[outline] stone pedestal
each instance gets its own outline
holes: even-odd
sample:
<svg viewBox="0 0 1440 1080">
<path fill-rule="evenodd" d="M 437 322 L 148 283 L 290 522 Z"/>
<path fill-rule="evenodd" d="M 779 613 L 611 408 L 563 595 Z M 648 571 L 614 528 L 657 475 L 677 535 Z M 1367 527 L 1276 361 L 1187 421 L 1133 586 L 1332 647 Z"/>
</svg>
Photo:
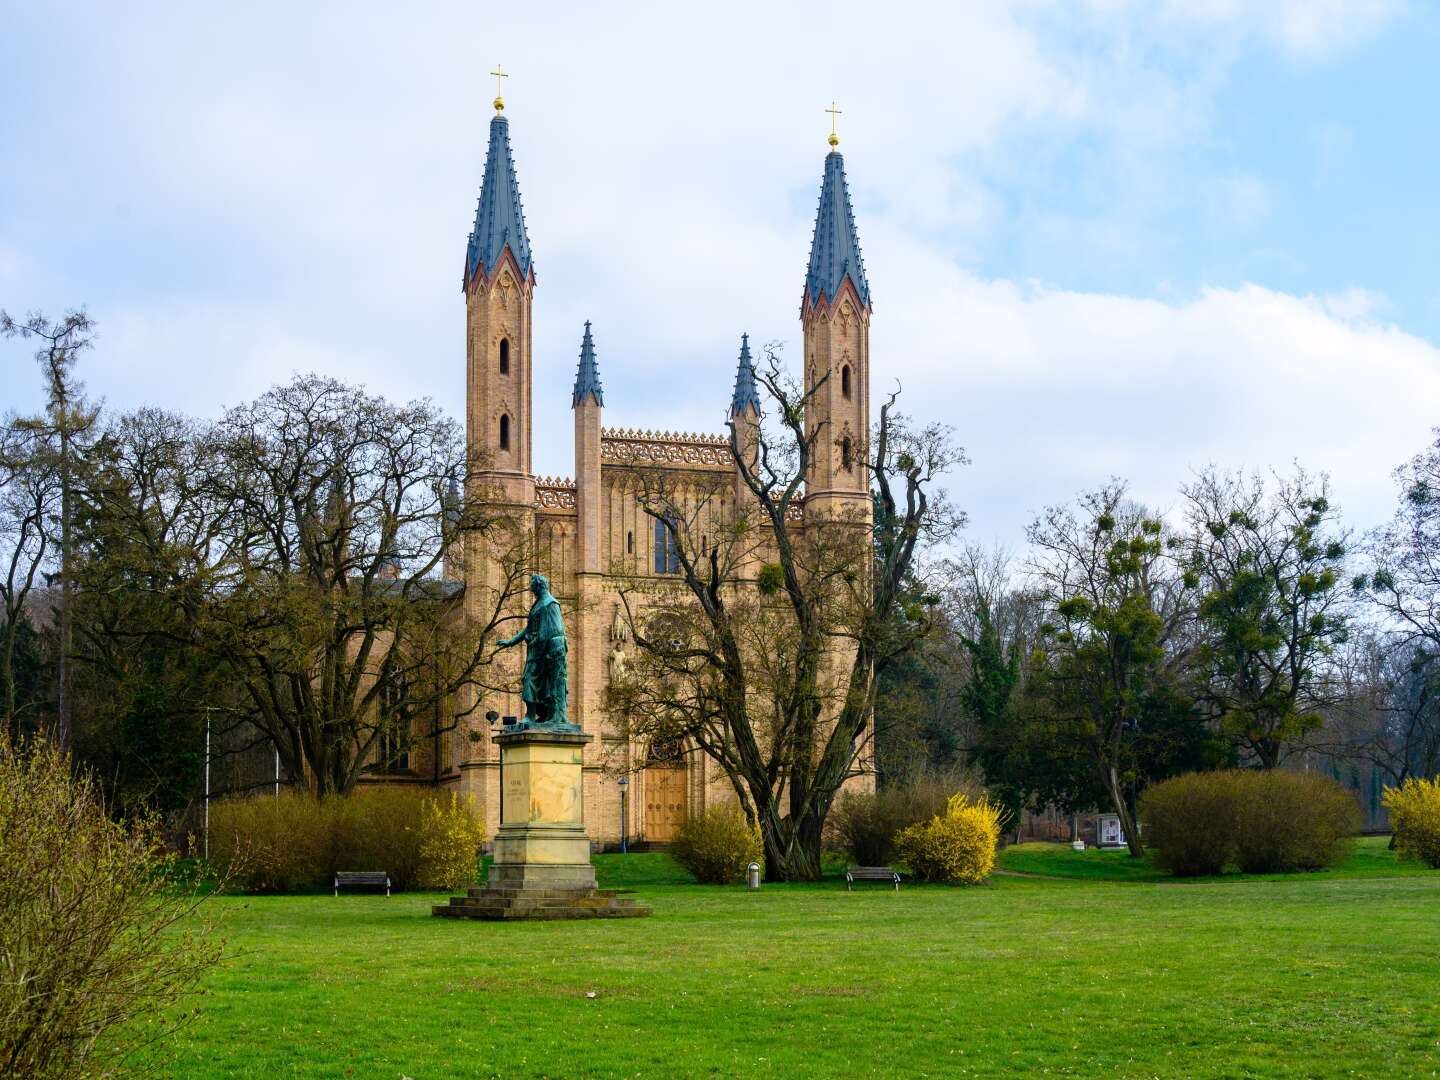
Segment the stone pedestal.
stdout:
<svg viewBox="0 0 1440 1080">
<path fill-rule="evenodd" d="M 469 888 L 467 895 L 433 907 L 434 915 L 494 920 L 617 917 L 649 915 L 651 910 L 597 888 L 583 816 L 583 748 L 592 738 L 576 725 L 521 726 L 493 737 L 501 752 L 501 822 L 494 841 L 494 858 L 485 888 Z"/>
</svg>

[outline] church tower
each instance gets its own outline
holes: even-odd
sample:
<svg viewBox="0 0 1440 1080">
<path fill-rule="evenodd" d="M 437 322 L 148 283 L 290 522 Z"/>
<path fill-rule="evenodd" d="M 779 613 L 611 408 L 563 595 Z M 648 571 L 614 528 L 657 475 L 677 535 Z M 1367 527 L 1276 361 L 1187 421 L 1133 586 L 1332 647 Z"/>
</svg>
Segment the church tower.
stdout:
<svg viewBox="0 0 1440 1080">
<path fill-rule="evenodd" d="M 477 458 L 477 480 L 483 490 L 466 494 L 526 508 L 535 500 L 531 460 L 532 404 L 532 300 L 535 277 L 502 98 L 497 93 L 480 196 L 466 254 L 463 282 L 467 308 L 467 428 L 470 447 Z"/>
<path fill-rule="evenodd" d="M 842 155 L 838 152 L 832 112 L 832 126 L 801 308 L 806 386 L 811 395 L 806 408 L 806 431 L 815 441 L 806 483 L 806 518 L 869 512 L 869 484 L 865 466 L 869 428 L 869 351 L 870 295 L 848 192 Z"/>
<path fill-rule="evenodd" d="M 482 626 L 506 590 L 516 586 L 506 575 L 507 561 L 533 543 L 536 493 L 531 460 L 532 402 L 532 297 L 536 281 L 502 99 L 497 92 L 475 222 L 468 239 L 462 282 L 466 305 L 466 407 L 467 443 L 471 456 L 469 480 L 462 498 L 467 505 L 483 504 L 506 526 L 467 536 L 464 555 L 465 617 Z M 520 657 L 512 654 L 498 661 L 494 678 L 515 689 L 487 695 L 484 703 L 472 700 L 477 688 L 464 688 L 459 706 L 468 710 L 469 738 L 458 739 L 461 794 L 473 796 L 484 811 L 489 829 L 497 825 L 500 802 L 498 757 L 486 734 L 485 711 L 513 717 L 525 713 L 520 696 Z M 511 597 L 512 614 L 523 613 L 526 597 Z"/>
</svg>

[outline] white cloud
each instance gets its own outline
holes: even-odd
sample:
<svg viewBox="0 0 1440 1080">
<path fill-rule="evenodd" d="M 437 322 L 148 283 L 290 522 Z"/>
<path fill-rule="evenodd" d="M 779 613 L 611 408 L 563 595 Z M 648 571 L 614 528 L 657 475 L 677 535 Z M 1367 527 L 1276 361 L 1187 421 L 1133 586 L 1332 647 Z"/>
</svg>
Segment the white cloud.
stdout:
<svg viewBox="0 0 1440 1080">
<path fill-rule="evenodd" d="M 1377 321 L 1385 301 L 1361 288 L 1310 299 L 1254 287 L 1148 299 L 986 277 L 966 270 L 987 242 L 1011 244 L 1007 183 L 1044 172 L 1100 187 L 1113 216 L 1042 205 L 1027 209 L 1025 241 L 1131 264 L 1156 247 L 1151 218 L 1205 187 L 1184 156 L 1210 138 L 1216 99 L 1236 50 L 1256 42 L 1309 62 L 1376 31 L 1399 5 L 1303 0 L 1169 2 L 1159 17 L 1137 0 L 1094 2 L 1087 16 L 1061 0 L 1022 0 L 1012 5 L 946 4 L 909 18 L 877 18 L 873 4 L 832 5 L 825 18 L 777 4 L 709 9 L 578 6 L 565 13 L 510 5 L 275 7 L 173 10 L 163 22 L 113 9 L 30 16 L 72 51 L 66 80 L 29 80 L 30 105 L 6 116 L 93 134 L 71 141 L 13 138 L 5 145 L 52 237 L 77 236 L 70 247 L 0 243 L 0 285 L 45 281 L 44 303 L 88 300 L 104 334 L 85 377 L 118 408 L 146 402 L 211 414 L 300 369 L 340 374 L 395 397 L 430 395 L 460 416 L 464 373 L 460 263 L 483 162 L 495 60 L 515 73 L 504 90 L 536 260 L 537 470 L 571 471 L 569 391 L 582 320 L 594 318 L 610 424 L 717 430 L 729 397 L 739 333 L 797 343 L 800 285 L 821 170 L 828 99 L 840 98 L 842 141 L 876 300 L 874 388 L 902 378 L 911 410 L 954 422 L 976 460 L 954 483 L 979 535 L 1014 539 L 1032 511 L 1118 472 L 1161 501 L 1194 463 L 1282 464 L 1294 456 L 1332 473 L 1356 520 L 1374 520 L 1389 494 L 1387 470 L 1425 441 L 1436 378 L 1435 349 Z M 1263 179 L 1234 170 L 1218 175 L 1209 212 L 1236 221 L 1262 221 L 1271 204 Z M 1064 157 L 1077 147 L 1106 164 L 1084 171 Z"/>
<path fill-rule="evenodd" d="M 1350 322 L 1367 322 L 1375 320 L 1379 315 L 1390 307 L 1390 302 L 1384 295 L 1373 290 L 1356 287 L 1322 295 L 1319 299 L 1325 311 L 1339 320 Z"/>
<path fill-rule="evenodd" d="M 1161 301 L 983 280 L 931 261 L 919 268 L 924 287 L 889 321 L 878 318 L 872 333 L 877 389 L 891 373 L 904 378 L 908 400 L 953 420 L 975 463 L 953 481 L 960 502 L 975 510 L 975 534 L 1013 542 L 1035 511 L 1118 474 L 1134 481 L 1137 495 L 1163 508 L 1173 502 L 1178 484 L 1206 463 L 1245 469 L 1285 468 L 1292 460 L 1333 476 L 1336 497 L 1353 523 L 1366 527 L 1388 516 L 1392 496 L 1388 471 L 1426 443 L 1440 386 L 1440 348 L 1370 318 L 1382 300 L 1358 290 L 1340 296 L 1297 297 L 1257 286 L 1206 290 L 1189 300 Z M 876 277 L 892 271 L 887 258 Z"/>
</svg>

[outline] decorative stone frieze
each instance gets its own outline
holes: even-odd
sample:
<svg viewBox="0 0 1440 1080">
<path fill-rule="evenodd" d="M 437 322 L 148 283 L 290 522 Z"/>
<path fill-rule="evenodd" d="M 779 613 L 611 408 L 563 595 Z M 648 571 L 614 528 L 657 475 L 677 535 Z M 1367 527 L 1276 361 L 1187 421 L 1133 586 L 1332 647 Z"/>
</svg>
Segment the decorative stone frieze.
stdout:
<svg viewBox="0 0 1440 1080">
<path fill-rule="evenodd" d="M 631 465 L 668 464 L 729 468 L 733 466 L 728 436 L 673 432 L 657 432 L 628 429 L 603 429 L 601 444 L 601 456 L 604 461 Z"/>
</svg>

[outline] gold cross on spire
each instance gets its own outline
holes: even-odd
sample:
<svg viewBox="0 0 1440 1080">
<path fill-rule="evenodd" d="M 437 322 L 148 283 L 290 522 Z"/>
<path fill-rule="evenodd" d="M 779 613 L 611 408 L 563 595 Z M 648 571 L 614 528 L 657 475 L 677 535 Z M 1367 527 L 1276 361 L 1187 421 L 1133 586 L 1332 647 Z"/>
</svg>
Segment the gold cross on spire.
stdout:
<svg viewBox="0 0 1440 1080">
<path fill-rule="evenodd" d="M 502 85 L 501 80 L 506 77 L 509 77 L 509 73 L 503 72 L 503 65 L 497 62 L 497 69 L 489 73 L 497 78 L 497 92 L 493 104 L 496 111 L 501 112 L 504 108 L 504 102 L 502 94 Z"/>
<path fill-rule="evenodd" d="M 832 129 L 828 138 L 828 142 L 832 150 L 838 146 L 839 140 L 836 130 L 836 117 L 843 112 L 836 107 L 836 103 L 832 100 L 831 106 L 826 111 L 831 115 L 832 121 Z"/>
</svg>

